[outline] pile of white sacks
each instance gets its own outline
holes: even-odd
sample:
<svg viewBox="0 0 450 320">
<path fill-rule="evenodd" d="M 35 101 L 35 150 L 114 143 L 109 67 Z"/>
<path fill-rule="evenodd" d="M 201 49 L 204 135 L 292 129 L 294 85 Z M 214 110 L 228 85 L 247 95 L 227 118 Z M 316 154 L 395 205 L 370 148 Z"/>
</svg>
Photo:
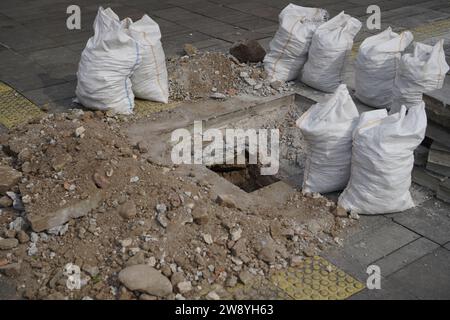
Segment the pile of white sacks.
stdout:
<svg viewBox="0 0 450 320">
<path fill-rule="evenodd" d="M 78 102 L 88 108 L 99 110 L 109 110 L 121 114 L 131 114 L 133 110 L 135 97 L 164 103 L 168 103 L 168 79 L 164 53 L 161 42 L 161 34 L 158 24 L 145 14 L 140 20 L 134 22 L 129 18 L 120 21 L 119 17 L 109 8 L 104 9 L 100 6 L 94 24 L 94 36 L 90 38 L 82 53 L 77 74 L 78 79 L 76 93 Z"/>
<path fill-rule="evenodd" d="M 266 56 L 264 62 L 265 69 L 272 81 L 288 81 L 297 79 L 318 90 L 334 93 L 325 101 L 314 105 L 296 121 L 303 135 L 308 148 L 303 183 L 303 193 L 326 193 L 343 190 L 337 203 L 349 212 L 372 214 L 399 212 L 415 206 L 409 192 L 414 161 L 413 151 L 424 139 L 427 122 L 422 93 L 441 88 L 449 68 L 445 60 L 442 40 L 432 46 L 415 42 L 414 53 L 401 55 L 413 40 L 413 35 L 408 30 L 398 35 L 389 28 L 378 34 L 368 38 L 361 44 L 355 64 L 355 95 L 361 102 L 380 109 L 359 114 L 343 80 L 343 72 L 347 58 L 352 48 L 354 38 L 361 28 L 361 23 L 343 12 L 326 22 L 327 14 L 322 9 L 306 8 L 290 4 L 281 12 L 279 29 L 270 44 L 270 51 Z"/>
</svg>

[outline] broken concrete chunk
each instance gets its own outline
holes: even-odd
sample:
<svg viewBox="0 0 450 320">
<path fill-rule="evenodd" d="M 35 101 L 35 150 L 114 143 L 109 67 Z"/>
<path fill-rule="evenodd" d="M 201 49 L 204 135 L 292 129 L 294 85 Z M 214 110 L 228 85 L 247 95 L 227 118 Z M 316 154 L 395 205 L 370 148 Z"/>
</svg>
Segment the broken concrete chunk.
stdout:
<svg viewBox="0 0 450 320">
<path fill-rule="evenodd" d="M 8 166 L 0 165 L 0 195 L 5 195 L 7 191 L 9 191 L 18 183 L 22 176 L 21 172 L 18 171 L 13 168 Z"/>
<path fill-rule="evenodd" d="M 118 276 L 121 283 L 126 286 L 129 290 L 134 291 L 138 291 L 146 293 L 152 295 L 160 297 L 164 297 L 172 293 L 172 285 L 169 279 L 162 274 L 158 271 L 150 266 L 141 264 L 127 267 L 121 271 Z"/>
<path fill-rule="evenodd" d="M 245 63 L 252 62 L 254 63 L 263 61 L 266 53 L 265 49 L 260 45 L 258 41 L 254 40 L 242 40 L 244 41 L 239 41 L 233 44 L 229 51 L 231 55 L 232 55 L 240 61 L 238 62 Z"/>
<path fill-rule="evenodd" d="M 73 218 L 78 218 L 87 214 L 92 210 L 98 207 L 103 198 L 103 194 L 99 191 L 84 200 L 80 200 L 67 206 L 63 208 L 52 211 L 41 212 L 37 213 L 26 211 L 28 212 L 27 217 L 31 224 L 32 229 L 36 232 L 41 232 L 51 228 L 60 226 L 64 224 Z"/>
</svg>

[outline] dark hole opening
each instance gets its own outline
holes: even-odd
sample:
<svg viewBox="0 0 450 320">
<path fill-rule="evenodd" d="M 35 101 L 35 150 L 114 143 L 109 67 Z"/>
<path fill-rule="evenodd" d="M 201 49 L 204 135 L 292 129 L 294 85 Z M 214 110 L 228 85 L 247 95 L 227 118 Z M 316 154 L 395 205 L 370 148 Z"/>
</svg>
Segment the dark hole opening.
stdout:
<svg viewBox="0 0 450 320">
<path fill-rule="evenodd" d="M 260 169 L 261 165 L 259 164 L 249 164 L 249 157 L 246 151 L 246 164 L 220 164 L 208 166 L 208 168 L 248 193 L 252 192 L 264 187 L 272 184 L 281 180 L 272 175 L 261 175 Z M 234 161 L 236 163 L 238 162 Z"/>
</svg>

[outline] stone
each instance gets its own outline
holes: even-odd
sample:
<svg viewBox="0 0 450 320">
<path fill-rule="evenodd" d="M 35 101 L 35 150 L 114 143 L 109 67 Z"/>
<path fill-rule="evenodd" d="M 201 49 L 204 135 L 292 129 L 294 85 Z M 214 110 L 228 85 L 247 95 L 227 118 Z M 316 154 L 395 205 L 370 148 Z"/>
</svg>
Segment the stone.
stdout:
<svg viewBox="0 0 450 320">
<path fill-rule="evenodd" d="M 199 225 L 204 225 L 208 223 L 209 219 L 208 213 L 206 208 L 204 207 L 197 207 L 193 209 L 192 214 L 193 219 L 194 223 L 198 224 Z"/>
<path fill-rule="evenodd" d="M 16 219 L 9 224 L 9 229 L 17 231 L 20 231 L 24 229 L 26 224 L 26 221 L 21 217 L 17 217 Z"/>
<path fill-rule="evenodd" d="M 169 220 L 167 218 L 166 213 L 158 213 L 157 216 L 157 220 L 162 227 L 167 228 L 168 224 L 169 224 Z"/>
<path fill-rule="evenodd" d="M 254 40 L 242 40 L 244 41 L 239 41 L 233 44 L 229 51 L 231 55 L 232 55 L 240 61 L 238 62 L 245 63 L 251 62 L 255 63 L 258 62 L 262 62 L 265 56 L 266 52 L 264 48 L 260 45 L 258 41 Z"/>
<path fill-rule="evenodd" d="M 93 180 L 95 184 L 98 188 L 103 189 L 107 188 L 109 184 L 109 182 L 105 175 L 99 172 L 95 172 L 93 175 Z"/>
<path fill-rule="evenodd" d="M 135 291 L 143 292 L 150 295 L 161 297 L 165 297 L 172 293 L 172 285 L 169 279 L 162 274 L 157 270 L 147 265 L 141 264 L 143 265 L 136 265 L 127 267 L 121 271 L 118 276 L 120 282 L 130 290 Z"/>
<path fill-rule="evenodd" d="M 340 217 L 347 217 L 348 215 L 347 210 L 342 207 L 338 205 L 335 209 L 333 213 L 334 213 L 335 216 Z"/>
<path fill-rule="evenodd" d="M 224 100 L 228 97 L 224 94 L 219 92 L 215 92 L 211 94 L 210 93 L 210 98 L 217 100 Z"/>
<path fill-rule="evenodd" d="M 209 234 L 203 234 L 203 241 L 204 239 L 205 243 L 210 244 L 214 243 L 213 242 L 212 236 Z"/>
<path fill-rule="evenodd" d="M 282 82 L 277 80 L 278 81 L 274 81 L 270 83 L 271 88 L 273 88 L 275 90 L 279 90 L 279 89 L 283 84 Z"/>
<path fill-rule="evenodd" d="M 136 216 L 137 212 L 136 206 L 133 200 L 129 200 L 119 207 L 118 210 L 119 215 L 124 219 L 130 219 Z"/>
<path fill-rule="evenodd" d="M 16 237 L 21 244 L 26 243 L 30 240 L 30 238 L 26 232 L 22 230 L 18 231 Z"/>
<path fill-rule="evenodd" d="M 17 239 L 13 238 L 8 238 L 6 239 L 0 239 L 0 250 L 9 250 L 14 248 L 18 246 L 19 241 Z"/>
<path fill-rule="evenodd" d="M 297 267 L 301 265 L 303 261 L 303 257 L 299 256 L 293 256 L 292 258 L 291 256 L 290 263 L 291 267 Z"/>
<path fill-rule="evenodd" d="M 156 211 L 161 214 L 161 213 L 165 213 L 167 210 L 167 206 L 164 204 L 157 204 L 156 207 Z"/>
<path fill-rule="evenodd" d="M 13 200 L 9 197 L 5 195 L 6 196 L 1 196 L 0 199 L 0 208 L 7 208 L 12 206 L 13 204 Z"/>
<path fill-rule="evenodd" d="M 314 247 L 310 246 L 308 247 L 307 248 L 303 250 L 304 255 L 307 257 L 312 257 L 316 255 L 316 251 Z"/>
<path fill-rule="evenodd" d="M 240 272 L 238 276 L 240 281 L 245 285 L 250 284 L 252 282 L 253 276 L 249 271 L 245 270 L 244 270 Z"/>
<path fill-rule="evenodd" d="M 187 43 L 183 46 L 184 53 L 189 56 L 192 56 L 197 54 L 198 50 L 196 47 L 191 44 Z"/>
<path fill-rule="evenodd" d="M 235 287 L 237 284 L 238 278 L 236 276 L 232 275 L 228 277 L 225 284 L 228 287 Z"/>
<path fill-rule="evenodd" d="M 141 265 L 145 264 L 145 252 L 143 251 L 139 251 L 132 257 L 127 260 L 126 265 L 126 266 Z"/>
<path fill-rule="evenodd" d="M 267 263 L 273 263 L 275 260 L 276 255 L 275 254 L 275 250 L 272 245 L 266 245 L 259 251 L 258 256 L 259 259 Z"/>
<path fill-rule="evenodd" d="M 229 195 L 223 194 L 225 195 L 218 195 L 216 199 L 216 202 L 220 205 L 230 208 L 236 208 L 236 203 L 233 198 Z"/>
<path fill-rule="evenodd" d="M 79 137 L 83 138 L 84 136 L 84 134 L 86 130 L 83 126 L 79 127 L 75 130 L 75 137 Z"/>
<path fill-rule="evenodd" d="M 183 282 L 179 282 L 177 285 L 178 292 L 182 294 L 186 293 L 192 290 L 192 285 L 190 281 L 181 281 Z"/>
<path fill-rule="evenodd" d="M 307 224 L 307 228 L 312 234 L 316 234 L 320 232 L 322 229 L 322 227 L 317 221 L 313 220 Z"/>
<path fill-rule="evenodd" d="M 230 236 L 232 241 L 236 241 L 240 239 L 242 234 L 242 229 L 238 227 L 236 228 L 232 228 L 230 231 Z"/>
<path fill-rule="evenodd" d="M 56 171 L 61 171 L 66 165 L 72 161 L 72 156 L 68 153 L 60 153 L 62 154 L 58 154 L 51 160 L 52 168 Z"/>
<path fill-rule="evenodd" d="M 0 165 L 0 195 L 2 195 L 6 194 L 6 192 L 11 190 L 15 185 L 17 185 L 20 180 L 22 176 L 22 173 L 8 166 Z"/>
<path fill-rule="evenodd" d="M 220 296 L 214 291 L 212 291 L 208 293 L 206 297 L 207 300 L 220 300 Z"/>
</svg>

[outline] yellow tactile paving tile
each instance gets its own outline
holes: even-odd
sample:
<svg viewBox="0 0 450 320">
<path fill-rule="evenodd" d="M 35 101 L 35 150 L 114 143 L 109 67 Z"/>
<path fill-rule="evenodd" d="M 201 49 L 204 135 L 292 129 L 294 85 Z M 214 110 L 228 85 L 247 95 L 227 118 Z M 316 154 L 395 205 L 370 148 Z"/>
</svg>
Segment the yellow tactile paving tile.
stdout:
<svg viewBox="0 0 450 320">
<path fill-rule="evenodd" d="M 45 113 L 38 107 L 9 86 L 5 84 L 0 82 L 0 124 L 4 126 L 9 129 L 13 127 L 18 125 L 23 124 L 34 118 L 42 116 Z"/>
<path fill-rule="evenodd" d="M 312 258 L 305 258 L 300 265 L 294 268 L 290 268 L 276 272 L 271 277 L 271 281 L 277 286 L 286 292 L 292 298 L 298 300 L 338 300 L 345 299 L 365 288 L 363 284 L 354 278 L 330 263 L 322 257 L 316 256 Z"/>
</svg>

